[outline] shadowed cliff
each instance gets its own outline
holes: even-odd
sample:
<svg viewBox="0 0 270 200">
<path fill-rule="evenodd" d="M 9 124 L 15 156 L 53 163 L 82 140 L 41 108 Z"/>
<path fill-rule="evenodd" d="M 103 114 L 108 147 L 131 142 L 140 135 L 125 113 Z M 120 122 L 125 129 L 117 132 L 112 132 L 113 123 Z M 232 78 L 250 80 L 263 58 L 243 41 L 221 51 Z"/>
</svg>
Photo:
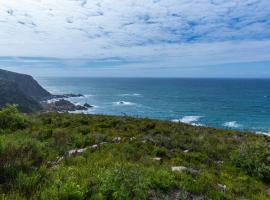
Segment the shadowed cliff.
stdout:
<svg viewBox="0 0 270 200">
<path fill-rule="evenodd" d="M 18 106 L 18 110 L 19 110 L 22 112 L 35 112 L 41 110 L 42 108 L 38 101 L 37 101 L 30 96 L 28 96 L 22 92 L 22 91 L 16 83 L 3 80 L 0 79 L 0 108 L 5 106 L 8 104 L 14 104 Z"/>
<path fill-rule="evenodd" d="M 26 95 L 38 101 L 44 100 L 51 97 L 51 94 L 39 85 L 37 81 L 33 79 L 33 77 L 29 75 L 21 74 L 4 70 L 0 69 L 0 80 L 2 80 L 10 82 L 15 83 L 22 92 Z"/>
</svg>

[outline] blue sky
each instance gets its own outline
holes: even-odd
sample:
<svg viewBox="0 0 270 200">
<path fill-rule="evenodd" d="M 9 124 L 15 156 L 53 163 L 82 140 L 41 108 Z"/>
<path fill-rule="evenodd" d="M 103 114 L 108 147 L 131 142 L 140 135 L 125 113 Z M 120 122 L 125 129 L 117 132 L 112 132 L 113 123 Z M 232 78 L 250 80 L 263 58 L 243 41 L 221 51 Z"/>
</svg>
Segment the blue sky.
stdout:
<svg viewBox="0 0 270 200">
<path fill-rule="evenodd" d="M 0 68 L 23 72 L 38 76 L 143 76 L 158 77 L 162 76 L 175 77 L 243 77 L 270 78 L 270 0 L 143 0 L 19 0 L 1 0 L 0 5 Z"/>
</svg>

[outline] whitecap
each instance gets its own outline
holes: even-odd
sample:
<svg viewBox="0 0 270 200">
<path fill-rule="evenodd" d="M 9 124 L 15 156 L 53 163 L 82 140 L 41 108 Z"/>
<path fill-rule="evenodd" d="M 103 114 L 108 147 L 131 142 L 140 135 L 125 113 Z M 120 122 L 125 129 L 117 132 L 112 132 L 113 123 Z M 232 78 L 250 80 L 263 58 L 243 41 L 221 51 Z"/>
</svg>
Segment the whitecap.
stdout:
<svg viewBox="0 0 270 200">
<path fill-rule="evenodd" d="M 178 123 L 180 122 L 193 125 L 196 126 L 203 126 L 203 124 L 198 123 L 194 123 L 196 122 L 201 118 L 203 117 L 201 116 L 184 116 L 183 118 L 179 119 L 174 119 L 170 121 L 177 123 Z"/>
<path fill-rule="evenodd" d="M 88 110 L 77 110 L 75 111 L 69 111 L 69 113 L 76 114 L 90 114 L 92 113 Z"/>
<path fill-rule="evenodd" d="M 229 128 L 238 128 L 242 126 L 241 124 L 237 123 L 237 121 L 228 121 L 230 122 L 226 122 L 222 125 Z"/>
<path fill-rule="evenodd" d="M 52 98 L 54 99 L 50 99 L 46 101 L 46 102 L 50 104 L 51 103 L 53 103 L 58 101 L 62 98 Z"/>
<path fill-rule="evenodd" d="M 118 105 L 127 105 L 125 106 L 135 105 L 135 103 L 131 102 L 123 101 L 119 101 L 117 102 L 113 102 L 113 104 Z"/>
<path fill-rule="evenodd" d="M 93 97 L 95 95 L 90 94 L 86 94 L 82 96 L 88 98 L 89 97 Z"/>
<path fill-rule="evenodd" d="M 93 105 L 91 104 L 92 107 L 88 109 L 96 108 L 99 108 L 99 106 L 95 105 Z"/>
<path fill-rule="evenodd" d="M 270 136 L 270 132 L 256 131 L 255 133 L 257 134 Z"/>
</svg>

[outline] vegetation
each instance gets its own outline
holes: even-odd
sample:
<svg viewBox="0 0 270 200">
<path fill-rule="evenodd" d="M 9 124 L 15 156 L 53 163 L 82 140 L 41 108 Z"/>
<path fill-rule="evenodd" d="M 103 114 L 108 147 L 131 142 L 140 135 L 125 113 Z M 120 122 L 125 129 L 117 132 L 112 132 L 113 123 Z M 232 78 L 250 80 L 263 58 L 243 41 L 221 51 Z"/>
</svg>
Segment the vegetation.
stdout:
<svg viewBox="0 0 270 200">
<path fill-rule="evenodd" d="M 240 132 L 191 126 L 180 123 L 123 117 L 92 115 L 80 115 L 49 113 L 45 114 L 20 115 L 15 108 L 11 106 L 0 111 L 0 194 L 2 199 L 61 199 L 65 200 L 72 199 L 190 199 L 200 198 L 205 199 L 269 199 L 266 186 L 270 184 L 270 137 Z M 184 170 L 171 171 L 173 166 L 177 166 Z M 69 150 L 86 148 L 86 149 L 73 153 Z"/>
</svg>

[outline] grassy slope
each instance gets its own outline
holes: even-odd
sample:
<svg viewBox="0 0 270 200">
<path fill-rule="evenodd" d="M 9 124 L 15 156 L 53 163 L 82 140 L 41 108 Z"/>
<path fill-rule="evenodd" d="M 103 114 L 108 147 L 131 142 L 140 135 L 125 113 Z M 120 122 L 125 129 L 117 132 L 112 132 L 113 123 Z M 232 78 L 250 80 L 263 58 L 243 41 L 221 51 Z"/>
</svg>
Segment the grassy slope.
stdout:
<svg viewBox="0 0 270 200">
<path fill-rule="evenodd" d="M 145 119 L 139 119 L 126 117 L 73 115 L 69 114 L 41 114 L 27 117 L 27 122 L 15 131 L 11 131 L 6 128 L 0 132 L 0 182 L 0 191 L 3 199 L 117 199 L 172 199 L 177 196 L 181 199 L 191 199 L 195 196 L 210 199 L 269 199 L 267 192 L 267 185 L 269 181 L 269 177 L 267 165 L 270 160 L 269 154 L 270 138 L 266 136 L 261 136 L 245 133 L 206 128 Z M 66 158 L 57 165 L 52 165 L 49 161 L 56 160 L 57 156 L 63 156 L 67 150 L 90 146 L 102 142 L 109 142 L 96 149 L 89 149 L 81 155 Z M 171 172 L 171 166 L 183 166 L 200 171 L 195 173 L 185 172 Z M 121 143 L 112 142 L 115 137 L 121 137 Z M 153 160 L 154 157 L 163 157 L 161 162 Z M 219 185 L 226 185 L 224 192 Z M 184 154 L 186 149 L 191 150 Z M 261 168 L 265 164 L 265 168 Z"/>
</svg>

